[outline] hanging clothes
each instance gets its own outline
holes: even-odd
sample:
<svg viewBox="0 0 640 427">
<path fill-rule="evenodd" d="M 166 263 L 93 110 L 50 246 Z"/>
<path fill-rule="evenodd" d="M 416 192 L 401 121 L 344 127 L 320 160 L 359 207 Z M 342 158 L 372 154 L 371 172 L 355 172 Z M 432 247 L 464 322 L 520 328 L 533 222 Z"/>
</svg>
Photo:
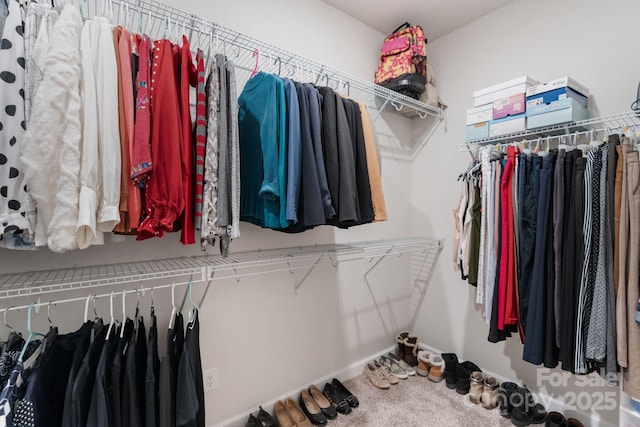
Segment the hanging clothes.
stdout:
<svg viewBox="0 0 640 427">
<path fill-rule="evenodd" d="M 179 227 L 181 227 L 181 235 L 180 240 L 182 244 L 186 245 L 195 243 L 194 226 L 194 183 L 195 175 L 193 161 L 193 149 L 194 149 L 192 124 L 189 100 L 190 86 L 196 87 L 198 70 L 194 67 L 191 53 L 191 49 L 187 37 L 183 35 L 182 39 L 180 68 L 180 124 L 181 134 L 180 145 L 181 175 L 183 199 L 182 206 L 180 210 Z"/>
<path fill-rule="evenodd" d="M 201 234 L 201 243 L 203 250 L 207 245 L 214 245 L 217 231 L 218 215 L 217 217 L 218 177 L 219 126 L 220 91 L 219 88 L 219 69 L 216 64 L 215 57 L 212 61 L 207 86 L 207 137 L 204 166 L 203 187 L 202 225 Z"/>
<path fill-rule="evenodd" d="M 260 72 L 247 82 L 239 98 L 239 109 L 241 193 L 241 219 L 263 227 L 276 228 L 289 226 L 280 222 L 280 203 L 282 199 L 286 203 L 286 195 L 280 195 L 279 174 L 280 169 L 278 150 L 286 141 L 284 129 L 286 124 L 284 107 L 285 103 L 284 85 L 277 77 Z"/>
<path fill-rule="evenodd" d="M 46 69 L 42 83 L 48 90 L 39 92 L 34 101 L 29 130 L 25 133 L 21 161 L 24 168 L 25 180 L 30 189 L 37 206 L 39 229 L 46 231 L 42 234 L 36 233 L 36 245 L 41 246 L 47 244 L 54 252 L 62 252 L 76 248 L 76 230 L 78 215 L 78 200 L 81 127 L 80 118 L 80 69 L 81 65 L 80 42 L 82 27 L 82 20 L 77 9 L 70 5 L 66 5 L 54 26 L 47 60 L 50 67 Z M 57 93 L 64 93 L 66 97 L 59 97 Z"/>
<path fill-rule="evenodd" d="M 176 425 L 180 427 L 205 427 L 205 422 L 204 389 L 203 384 L 199 338 L 199 329 L 198 310 L 194 308 L 192 318 L 187 326 L 184 347 L 180 358 L 176 389 Z"/>
<path fill-rule="evenodd" d="M 159 422 L 159 417 L 158 386 L 160 363 L 158 356 L 157 320 L 155 314 L 155 310 L 152 304 L 151 310 L 146 362 L 145 375 L 145 397 L 144 401 L 145 409 L 145 427 L 156 427 Z"/>
<path fill-rule="evenodd" d="M 0 111 L 0 192 L 0 247 L 15 249 L 34 249 L 35 212 L 25 178 L 25 170 L 20 161 L 20 157 L 26 143 L 25 139 L 26 121 L 24 100 L 25 68 L 24 10 L 17 0 L 10 0 L 8 4 L 8 15 L 5 22 L 6 26 L 2 36 L 2 55 L 0 55 L 0 88 L 6 103 Z"/>
<path fill-rule="evenodd" d="M 111 369 L 118 345 L 118 327 L 112 327 L 111 335 L 105 337 L 106 340 L 101 353 L 96 369 L 94 385 L 91 394 L 91 401 L 87 418 L 87 427 L 106 427 L 114 425 L 114 419 L 113 406 L 111 400 Z"/>
<path fill-rule="evenodd" d="M 181 139 L 180 115 L 176 107 L 179 103 L 178 85 L 172 43 L 168 40 L 156 40 L 153 44 L 152 78 L 151 83 L 151 110 L 152 116 L 151 147 L 153 171 L 147 183 L 146 198 L 147 215 L 138 228 L 138 241 L 154 237 L 163 237 L 165 232 L 171 232 L 184 207 L 184 188 L 181 176 L 181 145 L 175 143 Z"/>
</svg>

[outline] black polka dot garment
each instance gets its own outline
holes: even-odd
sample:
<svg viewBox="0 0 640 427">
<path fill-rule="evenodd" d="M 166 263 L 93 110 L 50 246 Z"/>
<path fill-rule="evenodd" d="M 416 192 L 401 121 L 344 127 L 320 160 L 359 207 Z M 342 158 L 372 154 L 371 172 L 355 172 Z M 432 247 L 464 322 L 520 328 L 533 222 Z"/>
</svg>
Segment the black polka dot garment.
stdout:
<svg viewBox="0 0 640 427">
<path fill-rule="evenodd" d="M 24 12 L 18 0 L 9 0 L 8 5 L 9 14 L 6 19 L 0 47 L 0 247 L 16 249 L 24 249 L 32 246 L 33 232 L 29 219 L 33 213 L 20 162 L 21 145 L 26 128 L 24 102 L 25 66 L 25 48 L 23 31 L 24 25 L 23 20 Z"/>
</svg>

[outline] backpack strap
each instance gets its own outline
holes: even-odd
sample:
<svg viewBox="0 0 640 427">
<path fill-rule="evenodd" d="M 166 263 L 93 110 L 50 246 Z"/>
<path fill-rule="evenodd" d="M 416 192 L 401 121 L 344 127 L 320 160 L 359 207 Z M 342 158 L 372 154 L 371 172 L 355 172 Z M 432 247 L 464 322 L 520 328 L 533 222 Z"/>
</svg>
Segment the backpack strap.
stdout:
<svg viewBox="0 0 640 427">
<path fill-rule="evenodd" d="M 397 32 L 402 29 L 411 27 L 412 26 L 408 23 L 410 22 L 405 22 L 405 23 L 401 25 L 393 31 L 392 32 L 391 34 L 393 34 Z"/>
</svg>

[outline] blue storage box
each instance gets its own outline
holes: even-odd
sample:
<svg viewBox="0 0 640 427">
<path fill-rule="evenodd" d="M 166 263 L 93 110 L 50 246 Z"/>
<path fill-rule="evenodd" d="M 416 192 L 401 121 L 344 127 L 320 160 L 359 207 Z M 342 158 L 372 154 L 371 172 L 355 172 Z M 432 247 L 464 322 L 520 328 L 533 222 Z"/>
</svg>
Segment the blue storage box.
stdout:
<svg viewBox="0 0 640 427">
<path fill-rule="evenodd" d="M 551 110 L 540 114 L 530 115 L 527 118 L 527 129 L 533 129 L 561 124 L 574 122 L 589 119 L 589 111 L 573 98 L 572 98 L 566 100 L 558 101 L 563 103 L 547 107 Z M 568 105 L 568 107 L 559 109 L 552 109 L 559 105 Z"/>
<path fill-rule="evenodd" d="M 481 122 L 483 123 L 478 123 L 471 125 L 466 125 L 466 140 L 469 141 L 480 139 L 489 138 L 489 122 Z"/>
<path fill-rule="evenodd" d="M 521 113 L 513 116 L 511 116 L 489 121 L 489 137 L 495 137 L 515 133 L 522 132 L 526 130 L 526 120 L 525 113 Z"/>
<path fill-rule="evenodd" d="M 530 96 L 526 98 L 526 103 L 527 115 L 530 116 L 529 109 L 540 105 L 549 104 L 553 102 L 565 99 L 574 99 L 586 109 L 588 105 L 588 98 L 568 87 L 560 88 Z"/>
</svg>

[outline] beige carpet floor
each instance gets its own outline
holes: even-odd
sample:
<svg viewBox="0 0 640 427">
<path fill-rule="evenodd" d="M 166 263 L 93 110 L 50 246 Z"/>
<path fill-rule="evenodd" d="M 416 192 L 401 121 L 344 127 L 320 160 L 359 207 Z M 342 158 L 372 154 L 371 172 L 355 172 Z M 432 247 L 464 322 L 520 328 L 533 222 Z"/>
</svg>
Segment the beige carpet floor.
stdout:
<svg viewBox="0 0 640 427">
<path fill-rule="evenodd" d="M 329 422 L 328 427 L 352 427 L 356 426 L 379 427 L 397 426 L 406 427 L 502 427 L 513 426 L 509 420 L 501 417 L 498 409 L 487 410 L 470 402 L 467 396 L 462 396 L 445 386 L 445 382 L 435 383 L 424 377 L 414 376 L 400 381 L 398 385 L 392 385 L 390 390 L 382 390 L 375 387 L 361 374 L 360 376 L 342 382 L 359 400 L 361 404 L 348 415 L 339 414 L 337 419 Z"/>
</svg>

